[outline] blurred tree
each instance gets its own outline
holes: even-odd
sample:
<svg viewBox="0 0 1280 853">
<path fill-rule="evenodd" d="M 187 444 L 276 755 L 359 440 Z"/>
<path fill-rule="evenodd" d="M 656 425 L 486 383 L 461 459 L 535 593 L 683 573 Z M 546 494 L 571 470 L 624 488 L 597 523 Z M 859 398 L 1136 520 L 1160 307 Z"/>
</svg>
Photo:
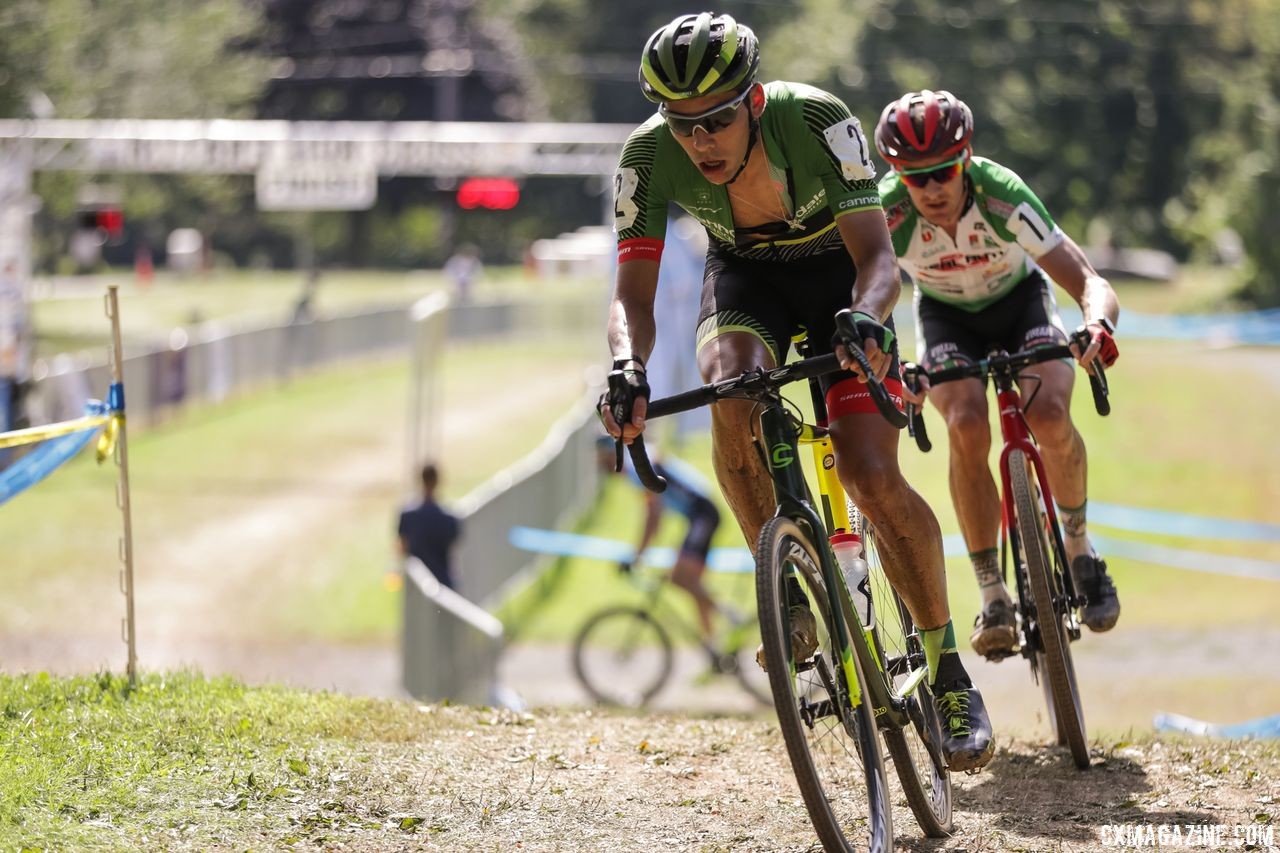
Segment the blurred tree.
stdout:
<svg viewBox="0 0 1280 853">
<path fill-rule="evenodd" d="M 1280 306 L 1280 187 L 1280 19 L 1275 4 L 1266 0 L 1233 0 L 1226 15 L 1221 3 L 1197 0 L 1189 6 L 1209 37 L 1189 70 L 1203 87 L 1219 93 L 1222 101 L 1195 124 L 1188 168 L 1191 178 L 1167 201 L 1165 217 L 1185 239 L 1230 260 L 1232 240 L 1222 240 L 1228 229 L 1239 235 L 1245 253 L 1242 269 L 1244 285 L 1241 295 L 1247 300 L 1262 306 Z"/>
<path fill-rule="evenodd" d="M 253 49 L 274 59 L 275 70 L 257 109 L 261 117 L 297 120 L 458 121 L 524 121 L 545 116 L 542 82 L 526 60 L 519 38 L 502 18 L 486 19 L 476 14 L 471 0 L 264 0 L 268 26 Z M 439 265 L 452 250 L 452 244 L 475 238 L 462 232 L 473 221 L 510 224 L 522 214 L 480 212 L 464 218 L 456 215 L 451 180 L 397 178 L 381 181 L 376 209 L 336 215 L 345 225 L 340 242 L 317 238 L 318 259 L 327 264 L 408 266 Z M 495 260 L 516 260 L 520 252 L 502 245 Z"/>
<path fill-rule="evenodd" d="M 519 32 L 537 78 L 546 89 L 548 118 L 565 121 L 642 122 L 655 110 L 639 91 L 638 74 L 640 55 L 648 35 L 680 14 L 700 12 L 705 8 L 732 15 L 760 35 L 797 14 L 792 4 L 761 3 L 756 0 L 729 0 L 701 5 L 683 0 L 652 0 L 646 3 L 599 4 L 588 0 L 481 0 L 485 16 L 491 19 L 504 21 Z M 768 45 L 761 55 L 766 72 L 771 61 Z"/>
<path fill-rule="evenodd" d="M 1079 239 L 1164 248 L 1181 257 L 1209 251 L 1226 225 L 1241 234 L 1250 258 L 1246 271 L 1251 298 L 1280 301 L 1280 241 L 1276 241 L 1280 131 L 1276 118 L 1280 67 L 1279 21 L 1274 0 L 1074 0 L 979 0 L 962 6 L 943 0 L 797 0 L 792 4 L 722 3 L 716 6 L 753 26 L 762 40 L 762 78 L 806 81 L 842 95 L 869 129 L 885 103 L 909 89 L 948 88 L 971 103 L 977 119 L 976 149 L 1023 174 L 1065 227 Z M 550 114 L 561 119 L 639 122 L 652 111 L 635 90 L 636 65 L 643 37 L 678 13 L 698 10 L 686 3 L 659 2 L 610 8 L 605 16 L 584 0 L 485 0 L 488 14 L 507 18 L 519 29 L 547 87 Z"/>
<path fill-rule="evenodd" d="M 248 115 L 267 77 L 268 62 L 237 49 L 237 44 L 256 30 L 262 19 L 244 0 L 194 0 L 180 4 L 159 0 L 8 0 L 0 6 L 0 111 L 3 115 L 48 118 L 222 118 Z M 112 176 L 107 180 L 124 188 L 130 240 L 114 252 L 118 258 L 128 259 L 139 238 L 159 247 L 169 228 L 188 224 L 216 232 L 224 223 L 237 221 L 247 184 L 206 176 Z M 75 210 L 78 187 L 99 178 L 79 174 L 39 173 L 34 188 L 44 202 L 38 218 L 38 265 L 51 270 L 62 250 L 63 227 Z"/>
<path fill-rule="evenodd" d="M 495 121 L 528 119 L 543 113 L 539 82 L 525 65 L 519 39 L 499 21 L 486 21 L 473 14 L 473 0 L 264 0 L 267 26 L 254 49 L 273 58 L 275 70 L 258 105 L 258 114 L 266 118 L 321 120 L 380 120 Z"/>
</svg>

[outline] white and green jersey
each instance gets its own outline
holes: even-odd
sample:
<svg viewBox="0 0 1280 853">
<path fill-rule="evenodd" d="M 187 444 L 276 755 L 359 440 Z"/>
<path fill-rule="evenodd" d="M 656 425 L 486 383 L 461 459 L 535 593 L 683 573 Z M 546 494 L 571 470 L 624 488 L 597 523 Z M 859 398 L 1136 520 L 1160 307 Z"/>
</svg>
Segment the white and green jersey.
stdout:
<svg viewBox="0 0 1280 853">
<path fill-rule="evenodd" d="M 906 187 L 896 172 L 889 172 L 878 184 L 899 265 L 920 293 L 974 313 L 1003 297 L 1037 268 L 1034 261 L 1058 246 L 1065 237 L 1041 202 L 1016 173 L 986 158 L 973 157 L 966 173 L 971 184 L 971 193 L 953 240 L 946 230 L 928 222 L 913 206 Z"/>
</svg>

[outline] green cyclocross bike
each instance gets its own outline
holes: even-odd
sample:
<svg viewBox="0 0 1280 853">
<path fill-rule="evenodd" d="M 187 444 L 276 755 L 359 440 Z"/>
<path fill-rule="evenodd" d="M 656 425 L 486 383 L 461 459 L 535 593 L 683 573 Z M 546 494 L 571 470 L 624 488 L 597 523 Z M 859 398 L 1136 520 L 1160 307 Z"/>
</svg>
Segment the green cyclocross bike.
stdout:
<svg viewBox="0 0 1280 853">
<path fill-rule="evenodd" d="M 826 851 L 892 850 L 894 835 L 886 756 L 892 761 L 902 792 L 922 830 L 930 837 L 948 836 L 952 825 L 951 782 L 939 747 L 940 727 L 929 690 L 923 643 L 906 607 L 885 578 L 872 525 L 849 504 L 835 475 L 832 445 L 824 426 L 806 424 L 781 396 L 780 389 L 790 383 L 808 379 L 818 424 L 827 419 L 817 377 L 840 369 L 835 354 L 807 358 L 770 370 L 759 369 L 647 404 L 649 420 L 732 398 L 755 400 L 759 408 L 754 439 L 772 478 L 778 510 L 761 532 L 756 551 L 756 590 L 762 645 L 774 705 L 794 774 L 811 820 Z M 875 616 L 864 626 L 829 544 L 829 534 L 860 530 L 870 566 L 869 591 Z M 818 651 L 808 660 L 792 661 L 790 609 L 801 595 L 817 619 Z M 629 446 L 638 475 L 648 487 L 660 491 L 666 485 L 651 469 L 640 437 Z M 867 383 L 882 414 L 900 429 L 907 422 L 878 381 Z M 820 501 L 815 501 L 799 459 L 800 443 L 812 447 Z M 612 391 L 622 396 L 626 378 L 619 370 L 609 376 Z M 845 339 L 854 339 L 847 311 L 836 318 Z M 864 353 L 850 345 L 850 354 L 872 375 Z M 626 421 L 626 409 L 616 409 L 615 420 Z"/>
</svg>

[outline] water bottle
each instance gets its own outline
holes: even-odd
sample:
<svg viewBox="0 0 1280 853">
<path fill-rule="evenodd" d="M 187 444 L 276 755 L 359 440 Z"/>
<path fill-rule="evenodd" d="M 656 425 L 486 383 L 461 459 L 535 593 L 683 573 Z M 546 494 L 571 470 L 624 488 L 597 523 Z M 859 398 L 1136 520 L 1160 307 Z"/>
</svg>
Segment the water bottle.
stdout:
<svg viewBox="0 0 1280 853">
<path fill-rule="evenodd" d="M 857 534 L 841 531 L 830 536 L 831 547 L 849 590 L 863 627 L 868 629 L 874 627 L 874 614 L 869 587 L 868 566 L 864 558 L 861 539 Z"/>
</svg>

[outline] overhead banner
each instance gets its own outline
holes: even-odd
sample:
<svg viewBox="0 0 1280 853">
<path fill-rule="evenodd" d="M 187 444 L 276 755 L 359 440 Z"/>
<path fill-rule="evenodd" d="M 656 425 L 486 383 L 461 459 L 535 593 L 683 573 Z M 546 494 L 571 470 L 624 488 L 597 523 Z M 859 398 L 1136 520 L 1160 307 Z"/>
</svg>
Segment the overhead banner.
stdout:
<svg viewBox="0 0 1280 853">
<path fill-rule="evenodd" d="M 303 160 L 292 162 L 269 162 L 256 172 L 255 186 L 257 206 L 266 211 L 335 210 L 365 210 L 373 207 L 377 197 L 377 170 L 373 165 L 366 163 Z"/>
</svg>

